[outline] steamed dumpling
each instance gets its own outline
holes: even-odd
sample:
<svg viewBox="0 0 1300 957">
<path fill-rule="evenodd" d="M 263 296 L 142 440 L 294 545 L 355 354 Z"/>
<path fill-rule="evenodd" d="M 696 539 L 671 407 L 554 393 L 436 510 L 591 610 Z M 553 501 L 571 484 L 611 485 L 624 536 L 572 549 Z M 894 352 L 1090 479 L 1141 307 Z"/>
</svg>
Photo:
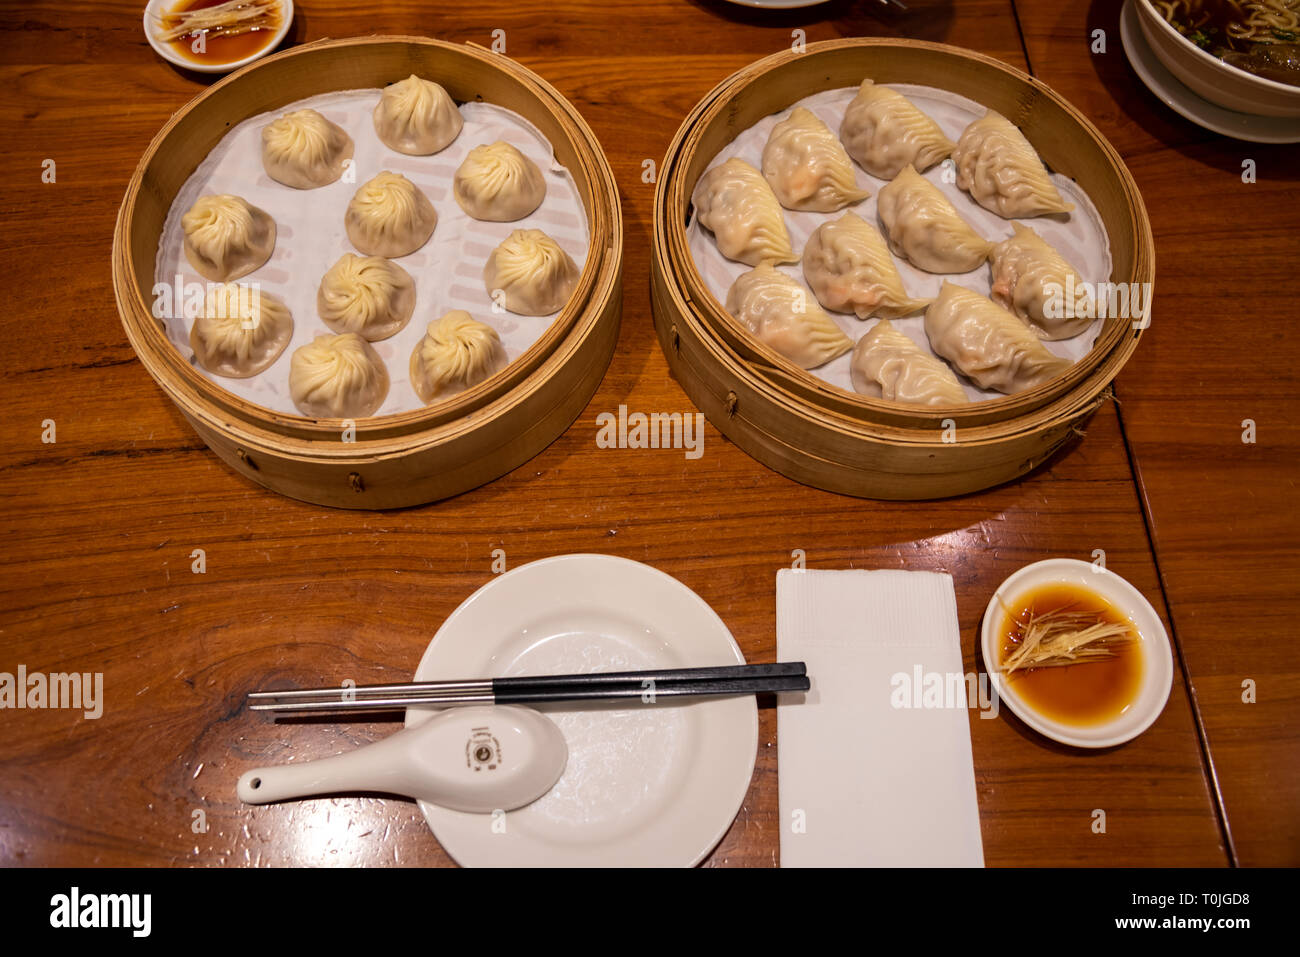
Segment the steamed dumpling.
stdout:
<svg viewBox="0 0 1300 957">
<path fill-rule="evenodd" d="M 465 391 L 502 369 L 509 363 L 496 329 L 474 319 L 469 313 L 462 310 L 453 310 L 428 325 L 426 334 L 415 347 L 410 360 L 410 382 L 424 404 Z"/>
<path fill-rule="evenodd" d="M 844 147 L 823 121 L 806 108 L 796 107 L 786 119 L 776 124 L 770 134 L 762 154 L 762 172 L 782 206 L 793 210 L 831 212 L 870 196 L 869 191 L 858 187 L 852 162 Z"/>
<path fill-rule="evenodd" d="M 368 342 L 356 333 L 320 335 L 310 343 L 295 350 L 292 356 L 289 377 L 290 394 L 295 406 L 305 415 L 318 418 L 359 418 L 371 415 L 381 406 L 388 393 L 389 377 L 383 361 Z"/>
<path fill-rule="evenodd" d="M 443 87 L 437 83 L 412 75 L 385 88 L 372 114 L 375 131 L 382 142 L 398 152 L 411 155 L 429 155 L 440 151 L 456 139 L 463 126 L 463 119 L 454 102 Z"/>
<path fill-rule="evenodd" d="M 946 364 L 928 353 L 888 321 L 881 319 L 856 345 L 850 363 L 851 380 L 855 391 L 865 395 L 921 406 L 950 406 L 966 403 L 968 399 L 956 376 Z"/>
<path fill-rule="evenodd" d="M 345 217 L 345 226 L 349 239 L 358 250 L 367 255 L 394 258 L 409 255 L 425 245 L 433 233 L 437 220 L 436 212 L 427 197 L 404 175 L 383 171 L 360 187 L 348 205 Z"/>
<path fill-rule="evenodd" d="M 567 302 L 577 284 L 581 272 L 574 260 L 545 232 L 535 229 L 516 229 L 490 255 L 483 273 L 486 290 L 495 302 L 503 298 L 506 310 L 520 315 L 545 316 L 559 311 Z"/>
<path fill-rule="evenodd" d="M 971 271 L 984 262 L 992 246 L 963 219 L 942 192 L 908 165 L 888 184 L 880 190 L 877 200 L 879 215 L 885 227 L 891 249 L 919 268 L 934 273 L 962 273 Z"/>
<path fill-rule="evenodd" d="M 850 211 L 837 220 L 824 223 L 814 231 L 804 249 L 802 264 L 805 279 L 823 307 L 838 312 L 854 312 L 861 320 L 874 316 L 896 318 L 921 309 L 932 300 L 914 298 L 908 295 L 885 241 L 874 227 Z"/>
<path fill-rule="evenodd" d="M 753 266 L 765 261 L 781 263 L 797 261 L 779 202 L 771 187 L 760 172 L 750 164 L 738 158 L 732 158 L 706 172 L 699 180 L 693 196 L 695 214 L 701 225 L 713 232 L 719 250 L 727 258 Z"/>
<path fill-rule="evenodd" d="M 454 179 L 454 193 L 457 203 L 472 217 L 479 220 L 497 222 L 512 222 L 528 216 L 540 206 L 546 194 L 546 183 L 540 168 L 511 144 L 498 141 L 473 148 L 456 172 Z"/>
<path fill-rule="evenodd" d="M 181 222 L 184 233 L 184 250 L 187 260 L 204 278 L 218 282 L 225 282 L 242 277 L 256 270 L 268 260 L 274 250 L 277 232 L 274 220 L 266 213 L 238 196 L 221 194 L 201 196 L 183 216 Z"/>
<path fill-rule="evenodd" d="M 813 369 L 852 349 L 852 342 L 799 283 L 767 262 L 735 279 L 727 294 L 726 309 L 758 339 L 802 368 Z"/>
<path fill-rule="evenodd" d="M 849 155 L 873 175 L 883 179 L 893 179 L 908 164 L 922 172 L 949 155 L 955 146 L 934 121 L 898 92 L 865 79 L 846 110 L 840 129 L 840 137 Z"/>
<path fill-rule="evenodd" d="M 317 296 L 317 309 L 320 317 L 330 329 L 337 333 L 356 333 L 371 342 L 389 338 L 404 327 L 413 313 L 415 302 L 415 290 L 412 278 L 399 264 L 380 257 L 363 257 L 346 252 L 322 277 Z"/>
<path fill-rule="evenodd" d="M 252 285 L 227 283 L 209 289 L 202 312 L 194 319 L 190 335 L 190 343 L 197 361 L 204 369 L 219 375 L 238 378 L 250 377 L 269 367 L 281 354 L 291 339 L 294 325 L 290 311 L 282 301 Z"/>
<path fill-rule="evenodd" d="M 1026 217 L 1068 212 L 1075 207 L 1063 199 L 1050 178 L 1039 156 L 1018 128 L 999 113 L 989 110 L 984 117 L 971 123 L 962 134 L 953 153 L 957 169 L 957 185 L 968 192 L 983 207 L 1005 218 Z"/>
<path fill-rule="evenodd" d="M 1058 252 L 1029 227 L 1015 222 L 1013 236 L 993 246 L 990 258 L 992 277 L 991 299 L 1029 324 L 1040 338 L 1047 340 L 1065 339 L 1080 334 L 1092 324 L 1094 309 L 1076 309 L 1073 315 L 1067 315 L 1066 298 L 1072 288 L 1077 296 L 1085 281 Z"/>
<path fill-rule="evenodd" d="M 310 189 L 326 185 L 339 179 L 354 150 L 353 141 L 345 131 L 315 110 L 305 109 L 291 112 L 273 121 L 261 130 L 263 167 L 271 178 L 285 185 L 300 189 Z"/>
<path fill-rule="evenodd" d="M 1063 374 L 1073 363 L 1049 352 L 1036 335 L 1021 320 L 980 294 L 949 282 L 944 282 L 939 295 L 925 313 L 924 327 L 933 351 L 951 362 L 963 374 L 982 388 L 1012 394 L 1040 386 Z"/>
</svg>

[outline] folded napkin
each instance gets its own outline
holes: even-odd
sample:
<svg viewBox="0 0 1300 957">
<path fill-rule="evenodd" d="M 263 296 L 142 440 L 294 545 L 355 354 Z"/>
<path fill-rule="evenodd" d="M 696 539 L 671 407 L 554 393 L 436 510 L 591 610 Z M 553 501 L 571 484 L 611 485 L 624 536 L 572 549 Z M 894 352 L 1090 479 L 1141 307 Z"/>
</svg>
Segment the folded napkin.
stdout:
<svg viewBox="0 0 1300 957">
<path fill-rule="evenodd" d="M 932 572 L 784 569 L 777 574 L 777 660 L 806 660 L 813 687 L 804 700 L 778 705 L 778 751 L 781 866 L 984 866 L 955 597 L 951 576 Z"/>
</svg>

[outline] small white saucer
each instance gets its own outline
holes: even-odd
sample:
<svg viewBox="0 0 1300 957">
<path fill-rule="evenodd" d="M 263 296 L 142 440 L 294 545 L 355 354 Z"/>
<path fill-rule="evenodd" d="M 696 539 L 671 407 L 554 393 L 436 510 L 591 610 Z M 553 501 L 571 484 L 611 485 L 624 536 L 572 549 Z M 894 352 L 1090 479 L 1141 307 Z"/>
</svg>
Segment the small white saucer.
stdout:
<svg viewBox="0 0 1300 957">
<path fill-rule="evenodd" d="M 569 754 L 565 771 L 553 789 L 529 806 L 494 816 L 459 812 L 420 802 L 426 821 L 446 851 L 465 866 L 691 866 L 701 861 L 727 832 L 749 789 L 758 743 L 757 705 L 753 695 L 678 703 L 567 703 L 538 707 L 552 718 L 565 736 Z M 459 606 L 436 633 L 413 679 L 425 680 L 743 664 L 745 659 L 722 620 L 698 595 L 673 578 L 649 566 L 611 555 L 562 555 L 521 566 L 491 580 Z M 407 709 L 406 726 L 416 726 L 436 713 L 428 709 Z"/>
<path fill-rule="evenodd" d="M 1140 0 L 1126 0 L 1120 19 L 1121 39 L 1130 64 L 1145 84 L 1162 102 L 1187 119 L 1209 130 L 1240 140 L 1264 143 L 1287 143 L 1300 142 L 1300 119 L 1249 114 L 1226 109 L 1204 99 L 1176 78 L 1158 59 L 1143 36 L 1135 4 Z"/>
<path fill-rule="evenodd" d="M 1029 564 L 1005 580 L 990 600 L 983 621 L 981 639 L 984 664 L 997 697 L 1026 724 L 1042 734 L 1064 744 L 1085 748 L 1113 747 L 1133 739 L 1149 728 L 1163 711 L 1172 688 L 1173 660 L 1169 637 L 1155 609 L 1135 587 L 1111 571 L 1080 560 L 1057 558 Z M 1098 593 L 1132 621 L 1140 637 L 1143 660 L 1142 683 L 1134 704 L 1112 721 L 1085 727 L 1060 723 L 1037 712 L 1015 691 L 1014 682 L 1007 682 L 999 669 L 1000 656 L 999 639 L 1006 613 L 1001 605 L 1010 604 L 1028 589 L 1055 582 L 1074 584 Z"/>
<path fill-rule="evenodd" d="M 157 38 L 157 26 L 161 21 L 165 10 L 169 12 L 176 0 L 150 0 L 145 7 L 143 23 L 145 36 L 150 45 L 159 56 L 176 66 L 195 72 L 210 73 L 230 73 L 275 51 L 288 33 L 294 17 L 293 0 L 281 0 L 281 24 L 269 43 L 255 53 L 241 59 L 227 63 L 212 64 L 195 61 L 178 54 L 170 45 Z"/>
</svg>

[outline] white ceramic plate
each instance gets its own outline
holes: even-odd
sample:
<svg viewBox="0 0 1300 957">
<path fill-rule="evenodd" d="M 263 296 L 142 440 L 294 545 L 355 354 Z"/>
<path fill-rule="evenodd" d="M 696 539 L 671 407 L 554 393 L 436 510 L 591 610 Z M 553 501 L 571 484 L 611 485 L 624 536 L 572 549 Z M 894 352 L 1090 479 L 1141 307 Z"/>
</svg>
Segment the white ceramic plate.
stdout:
<svg viewBox="0 0 1300 957">
<path fill-rule="evenodd" d="M 429 826 L 446 851 L 465 866 L 691 866 L 704 859 L 729 828 L 748 791 L 756 756 L 758 729 L 756 700 L 750 696 L 674 704 L 663 698 L 655 705 L 560 704 L 542 707 L 562 729 L 569 751 L 568 765 L 555 787 L 533 804 L 495 817 L 454 811 L 419 802 Z M 427 649 L 413 680 L 423 680 L 743 664 L 744 658 L 723 621 L 699 596 L 675 579 L 645 564 L 611 556 L 578 554 L 544 559 L 509 571 L 480 588 L 446 620 Z M 407 727 L 426 721 L 433 711 L 407 709 Z"/>
<path fill-rule="evenodd" d="M 177 0 L 150 0 L 145 7 L 143 22 L 145 36 L 150 45 L 159 56 L 172 64 L 191 71 L 207 73 L 229 73 L 274 51 L 287 35 L 293 20 L 294 12 L 293 0 L 281 0 L 282 12 L 282 22 L 269 44 L 250 56 L 229 63 L 213 64 L 201 63 L 182 56 L 157 37 L 157 28 L 165 11 L 171 11 L 177 4 Z"/>
<path fill-rule="evenodd" d="M 1159 60 L 1148 44 L 1139 24 L 1136 6 L 1138 0 L 1126 0 L 1121 16 L 1121 38 L 1127 56 L 1135 71 L 1149 89 L 1163 102 L 1177 113 L 1206 129 L 1240 140 L 1265 143 L 1285 143 L 1300 142 L 1300 119 L 1264 116 L 1232 111 L 1205 100 L 1177 79 Z"/>
<path fill-rule="evenodd" d="M 1169 637 L 1156 611 L 1136 588 L 1113 572 L 1076 559 L 1057 559 L 1044 560 L 1024 567 L 1004 581 L 988 604 L 982 625 L 982 653 L 993 687 L 1001 702 L 1028 725 L 1048 737 L 1068 745 L 1089 748 L 1111 747 L 1129 741 L 1145 731 L 1162 713 L 1172 688 L 1173 662 Z M 1115 608 L 1131 619 L 1140 637 L 1144 676 L 1134 704 L 1112 721 L 1086 727 L 1064 724 L 1044 716 L 1024 701 L 996 667 L 1001 657 L 997 639 L 1006 615 L 1001 603 L 1011 604 L 1027 590 L 1054 582 L 1071 583 L 1095 591 L 1110 601 Z"/>
</svg>

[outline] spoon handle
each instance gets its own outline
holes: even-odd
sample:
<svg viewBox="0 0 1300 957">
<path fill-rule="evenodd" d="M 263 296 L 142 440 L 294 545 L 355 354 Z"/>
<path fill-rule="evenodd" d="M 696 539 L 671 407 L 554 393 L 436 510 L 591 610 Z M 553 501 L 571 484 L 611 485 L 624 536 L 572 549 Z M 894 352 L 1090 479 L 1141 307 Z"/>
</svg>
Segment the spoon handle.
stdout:
<svg viewBox="0 0 1300 957">
<path fill-rule="evenodd" d="M 400 733 L 343 755 L 301 763 L 253 769 L 242 775 L 237 783 L 237 794 L 242 801 L 252 804 L 262 804 L 294 798 L 341 792 L 375 791 L 410 796 L 407 763 L 400 758 L 405 750 Z"/>
</svg>

